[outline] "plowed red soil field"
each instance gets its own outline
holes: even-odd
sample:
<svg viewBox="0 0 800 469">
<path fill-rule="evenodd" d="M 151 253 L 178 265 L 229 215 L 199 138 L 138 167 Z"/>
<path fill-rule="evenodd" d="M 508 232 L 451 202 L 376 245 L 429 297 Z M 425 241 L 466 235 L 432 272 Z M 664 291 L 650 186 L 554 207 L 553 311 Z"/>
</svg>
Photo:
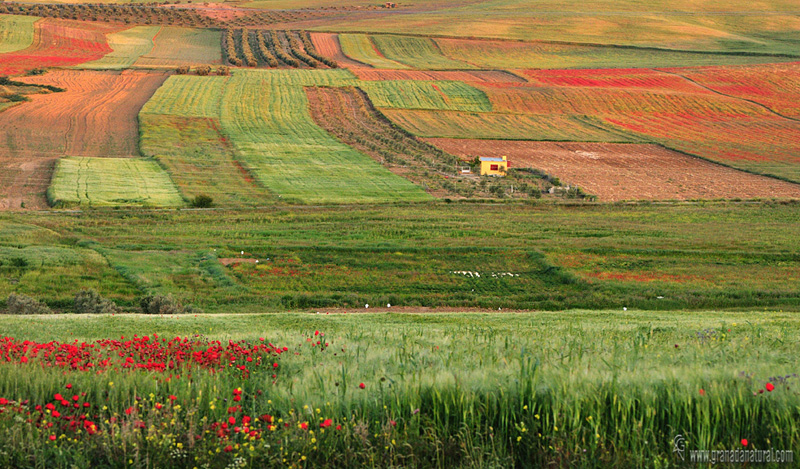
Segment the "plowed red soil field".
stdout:
<svg viewBox="0 0 800 469">
<path fill-rule="evenodd" d="M 352 71 L 359 79 L 371 81 L 394 80 L 448 80 L 479 83 L 526 83 L 526 80 L 513 74 L 503 71 L 424 71 L 402 70 L 390 70 L 363 68 L 354 68 Z"/>
<path fill-rule="evenodd" d="M 0 209 L 19 209 L 24 202 L 26 208 L 46 208 L 45 195 L 55 160 L 62 156 L 83 156 L 116 157 L 138 156 L 138 132 L 137 117 L 140 109 L 167 77 L 164 73 L 126 72 L 100 72 L 61 70 L 50 72 L 41 76 L 19 78 L 30 83 L 51 85 L 67 89 L 65 92 L 30 96 L 31 102 L 23 103 L 0 113 L 0 188 Z"/>
<path fill-rule="evenodd" d="M 123 29 L 118 25 L 49 19 L 44 19 L 35 23 L 34 40 L 31 46 L 23 50 L 5 54 L 0 54 L 0 75 L 11 75 L 20 74 L 32 69 L 48 67 L 63 67 L 76 65 L 101 58 L 112 51 L 107 43 L 105 35 Z"/>
<path fill-rule="evenodd" d="M 511 168 L 535 168 L 558 177 L 565 183 L 576 185 L 588 193 L 596 195 L 601 201 L 742 198 L 800 198 L 800 185 L 744 172 L 672 151 L 656 145 L 644 144 L 572 143 L 518 141 L 501 141 L 460 139 L 425 139 L 430 143 L 450 153 L 463 157 L 507 155 Z"/>
<path fill-rule="evenodd" d="M 348 57 L 343 53 L 339 40 L 338 34 L 332 33 L 310 33 L 312 42 L 319 54 L 332 59 L 336 61 L 339 66 L 352 69 L 365 68 L 371 68 L 369 65 L 356 61 Z"/>
</svg>

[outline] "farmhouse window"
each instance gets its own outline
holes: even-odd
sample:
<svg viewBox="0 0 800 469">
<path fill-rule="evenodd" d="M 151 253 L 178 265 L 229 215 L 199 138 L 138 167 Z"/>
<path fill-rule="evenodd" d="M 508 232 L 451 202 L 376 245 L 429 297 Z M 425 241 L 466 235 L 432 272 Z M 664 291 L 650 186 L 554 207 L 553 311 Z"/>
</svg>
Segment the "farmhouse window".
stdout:
<svg viewBox="0 0 800 469">
<path fill-rule="evenodd" d="M 498 170 L 498 166 L 497 164 L 493 164 L 491 165 L 490 166 L 490 170 L 496 171 Z"/>
</svg>

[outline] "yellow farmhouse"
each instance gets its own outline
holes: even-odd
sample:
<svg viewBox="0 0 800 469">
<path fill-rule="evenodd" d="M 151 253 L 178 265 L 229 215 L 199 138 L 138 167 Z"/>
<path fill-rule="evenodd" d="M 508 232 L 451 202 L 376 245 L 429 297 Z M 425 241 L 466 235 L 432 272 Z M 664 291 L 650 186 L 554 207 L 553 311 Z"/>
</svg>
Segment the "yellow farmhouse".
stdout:
<svg viewBox="0 0 800 469">
<path fill-rule="evenodd" d="M 480 175 L 501 176 L 505 176 L 505 173 L 508 167 L 507 156 L 502 156 L 500 157 L 480 157 L 481 167 Z"/>
</svg>

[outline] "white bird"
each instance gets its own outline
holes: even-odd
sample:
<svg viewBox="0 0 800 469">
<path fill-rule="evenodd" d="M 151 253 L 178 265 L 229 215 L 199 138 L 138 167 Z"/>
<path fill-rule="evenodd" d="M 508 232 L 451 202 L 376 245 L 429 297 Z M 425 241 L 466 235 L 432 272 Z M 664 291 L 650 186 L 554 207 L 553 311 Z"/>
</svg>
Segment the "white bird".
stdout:
<svg viewBox="0 0 800 469">
<path fill-rule="evenodd" d="M 623 311 L 627 311 L 627 307 L 623 307 Z"/>
<path fill-rule="evenodd" d="M 368 308 L 370 306 L 367 304 L 365 304 L 365 308 Z"/>
<path fill-rule="evenodd" d="M 387 308 L 390 308 L 391 306 L 391 304 L 387 303 Z"/>
<path fill-rule="evenodd" d="M 241 251 L 241 255 L 245 254 L 244 253 L 244 251 Z"/>
</svg>

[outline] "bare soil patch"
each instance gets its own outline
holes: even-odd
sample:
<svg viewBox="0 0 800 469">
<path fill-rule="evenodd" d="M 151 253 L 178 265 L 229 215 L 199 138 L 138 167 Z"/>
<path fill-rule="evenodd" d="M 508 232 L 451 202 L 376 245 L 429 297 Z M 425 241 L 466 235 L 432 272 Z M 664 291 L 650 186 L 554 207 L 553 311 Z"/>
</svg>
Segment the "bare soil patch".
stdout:
<svg viewBox="0 0 800 469">
<path fill-rule="evenodd" d="M 167 77 L 165 73 L 135 72 L 111 72 L 59 70 L 40 76 L 19 78 L 20 81 L 63 88 L 65 92 L 30 96 L 32 100 L 0 113 L 0 172 L 0 209 L 19 209 L 24 202 L 25 208 L 42 208 L 47 206 L 45 197 L 55 160 L 62 156 L 129 157 L 138 156 L 138 126 L 137 117 L 140 109 Z"/>
<path fill-rule="evenodd" d="M 534 168 L 558 177 L 564 182 L 578 186 L 586 192 L 597 196 L 602 201 L 639 200 L 673 200 L 740 198 L 800 198 L 800 185 L 737 170 L 650 144 L 571 143 L 456 139 L 425 139 L 430 143 L 448 152 L 466 159 L 476 156 L 507 156 L 512 168 Z"/>
</svg>

